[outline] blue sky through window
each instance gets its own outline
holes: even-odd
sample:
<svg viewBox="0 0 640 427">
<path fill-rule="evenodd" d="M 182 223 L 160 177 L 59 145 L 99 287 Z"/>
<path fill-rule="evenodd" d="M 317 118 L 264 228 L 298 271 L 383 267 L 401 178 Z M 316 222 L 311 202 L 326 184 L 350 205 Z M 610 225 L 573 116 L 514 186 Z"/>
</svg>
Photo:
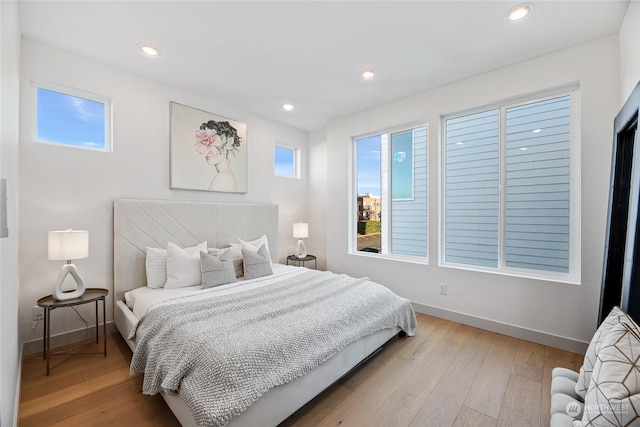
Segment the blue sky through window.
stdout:
<svg viewBox="0 0 640 427">
<path fill-rule="evenodd" d="M 102 150 L 106 150 L 105 135 L 105 112 L 106 107 L 105 103 L 74 96 L 38 87 L 37 92 L 37 137 L 39 141 L 57 143 L 71 146 Z"/>
<path fill-rule="evenodd" d="M 274 172 L 276 176 L 279 176 L 293 178 L 295 177 L 295 150 L 292 149 L 275 146 L 275 150 L 274 159 L 275 167 Z"/>
<path fill-rule="evenodd" d="M 381 178 L 381 135 L 377 135 L 365 138 L 356 140 L 357 148 L 357 188 L 358 194 L 370 193 L 375 196 L 381 196 Z"/>
</svg>

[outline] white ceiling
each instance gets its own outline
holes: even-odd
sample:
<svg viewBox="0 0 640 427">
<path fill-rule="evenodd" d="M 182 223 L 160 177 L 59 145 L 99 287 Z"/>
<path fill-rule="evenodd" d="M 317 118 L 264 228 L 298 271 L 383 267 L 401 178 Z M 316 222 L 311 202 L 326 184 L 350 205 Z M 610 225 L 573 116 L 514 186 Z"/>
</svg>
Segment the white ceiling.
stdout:
<svg viewBox="0 0 640 427">
<path fill-rule="evenodd" d="M 177 87 L 304 130 L 320 129 L 329 120 L 488 71 L 618 32 L 629 0 L 585 1 L 538 0 L 527 3 L 533 6 L 532 14 L 519 23 L 508 23 L 504 18 L 506 11 L 522 1 L 313 1 L 41 1 L 19 0 L 19 10 L 22 35 L 110 63 Z M 139 52 L 138 47 L 144 41 L 161 49 L 160 57 L 149 58 Z M 371 81 L 363 81 L 359 74 L 366 68 L 377 69 L 377 77 Z M 282 110 L 282 103 L 293 103 L 296 109 L 288 113 Z"/>
</svg>

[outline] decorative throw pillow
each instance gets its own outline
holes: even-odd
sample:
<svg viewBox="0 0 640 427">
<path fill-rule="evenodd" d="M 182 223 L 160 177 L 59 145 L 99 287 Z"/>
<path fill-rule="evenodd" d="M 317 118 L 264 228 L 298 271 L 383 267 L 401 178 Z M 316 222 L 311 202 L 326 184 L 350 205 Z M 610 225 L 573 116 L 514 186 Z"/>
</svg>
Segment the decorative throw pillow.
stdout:
<svg viewBox="0 0 640 427">
<path fill-rule="evenodd" d="M 146 247 L 146 254 L 145 265 L 147 281 L 147 287 L 152 288 L 163 288 L 167 280 L 166 268 L 167 260 L 167 250 L 165 249 Z"/>
<path fill-rule="evenodd" d="M 233 261 L 234 268 L 237 278 L 243 277 L 244 275 L 243 263 L 242 248 L 241 244 L 230 244 L 229 247 L 224 249 L 224 251 L 228 251 L 232 257 Z"/>
<path fill-rule="evenodd" d="M 232 255 L 230 251 L 222 251 L 222 254 L 218 257 L 206 252 L 200 252 L 202 279 L 202 288 L 204 289 L 212 287 L 235 282 L 237 280 L 234 268 Z"/>
<path fill-rule="evenodd" d="M 256 252 L 246 249 L 242 249 L 244 268 L 244 277 L 247 279 L 252 279 L 270 275 L 273 274 L 270 257 L 266 246 L 263 244 Z"/>
<path fill-rule="evenodd" d="M 219 258 L 225 251 L 227 249 L 213 248 L 208 248 L 207 251 L 207 253 L 214 256 Z"/>
<path fill-rule="evenodd" d="M 637 362 L 640 358 L 640 338 L 637 327 L 633 324 L 627 324 L 624 320 L 612 327 L 603 342 L 597 355 L 590 382 L 589 388 L 585 398 L 585 407 L 582 422 L 583 426 L 624 426 L 637 425 L 640 421 L 640 366 Z"/>
<path fill-rule="evenodd" d="M 207 242 L 205 241 L 195 246 L 183 249 L 174 244 L 169 242 L 167 246 L 167 281 L 164 287 L 166 289 L 182 288 L 201 284 L 202 280 L 200 262 L 200 251 L 207 252 Z"/>
<path fill-rule="evenodd" d="M 260 247 L 264 245 L 268 255 L 269 253 L 269 245 L 267 236 L 265 235 L 251 241 L 246 241 L 239 239 L 243 249 L 250 250 L 256 253 Z"/>
<path fill-rule="evenodd" d="M 628 320 L 627 324 L 630 320 L 627 315 L 618 307 L 614 307 L 609 314 L 596 331 L 587 349 L 582 367 L 581 366 L 578 378 L 576 383 L 575 390 L 580 397 L 584 399 L 590 383 L 591 376 L 597 355 L 604 340 L 612 327 L 620 322 L 620 319 Z"/>
</svg>

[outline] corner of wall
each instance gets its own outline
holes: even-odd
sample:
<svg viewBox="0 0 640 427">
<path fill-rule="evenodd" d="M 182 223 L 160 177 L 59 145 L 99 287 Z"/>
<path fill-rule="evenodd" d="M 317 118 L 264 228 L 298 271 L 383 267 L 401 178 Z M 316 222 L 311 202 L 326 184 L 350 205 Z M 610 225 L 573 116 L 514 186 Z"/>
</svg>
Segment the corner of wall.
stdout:
<svg viewBox="0 0 640 427">
<path fill-rule="evenodd" d="M 622 106 L 640 80 L 640 54 L 638 54 L 638 46 L 640 46 L 640 2 L 636 1 L 630 1 L 622 24 L 618 35 L 619 45 L 620 77 L 620 106 Z"/>
<path fill-rule="evenodd" d="M 307 206 L 308 218 L 310 229 L 310 236 L 308 243 L 310 253 L 317 255 L 318 269 L 322 270 L 326 269 L 327 252 L 326 231 L 327 224 L 326 223 L 328 205 L 327 200 L 327 137 L 325 128 L 321 128 L 307 133 L 307 145 L 308 149 L 307 156 L 308 173 L 307 188 Z"/>
<path fill-rule="evenodd" d="M 0 289 L 0 340 L 3 344 L 0 353 L 0 425 L 17 425 L 20 379 L 21 338 L 19 334 L 18 309 L 19 293 L 17 259 L 17 157 L 19 134 L 19 114 L 20 48 L 21 40 L 17 1 L 9 0 L 0 2 L 0 142 L 0 177 L 7 179 L 8 219 L 9 237 L 0 239 L 0 281 L 3 285 Z"/>
</svg>

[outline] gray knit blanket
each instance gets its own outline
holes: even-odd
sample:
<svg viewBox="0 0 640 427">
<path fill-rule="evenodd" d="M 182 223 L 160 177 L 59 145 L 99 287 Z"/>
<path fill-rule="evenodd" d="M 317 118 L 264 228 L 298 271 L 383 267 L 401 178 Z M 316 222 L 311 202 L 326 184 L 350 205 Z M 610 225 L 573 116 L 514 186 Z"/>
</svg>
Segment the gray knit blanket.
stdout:
<svg viewBox="0 0 640 427">
<path fill-rule="evenodd" d="M 159 306 L 148 311 L 139 321 L 130 338 L 137 336 L 138 342 L 130 367 L 131 374 L 144 373 L 143 394 L 155 394 L 162 390 L 179 393 L 190 409 L 199 426 L 223 426 L 249 407 L 262 395 L 272 388 L 292 381 L 320 365 L 350 343 L 383 329 L 398 326 L 411 336 L 416 323 L 415 314 L 408 300 L 397 296 L 385 287 L 370 281 L 332 273 L 309 270 L 283 279 L 271 285 L 224 296 L 207 297 L 201 300 Z"/>
</svg>

